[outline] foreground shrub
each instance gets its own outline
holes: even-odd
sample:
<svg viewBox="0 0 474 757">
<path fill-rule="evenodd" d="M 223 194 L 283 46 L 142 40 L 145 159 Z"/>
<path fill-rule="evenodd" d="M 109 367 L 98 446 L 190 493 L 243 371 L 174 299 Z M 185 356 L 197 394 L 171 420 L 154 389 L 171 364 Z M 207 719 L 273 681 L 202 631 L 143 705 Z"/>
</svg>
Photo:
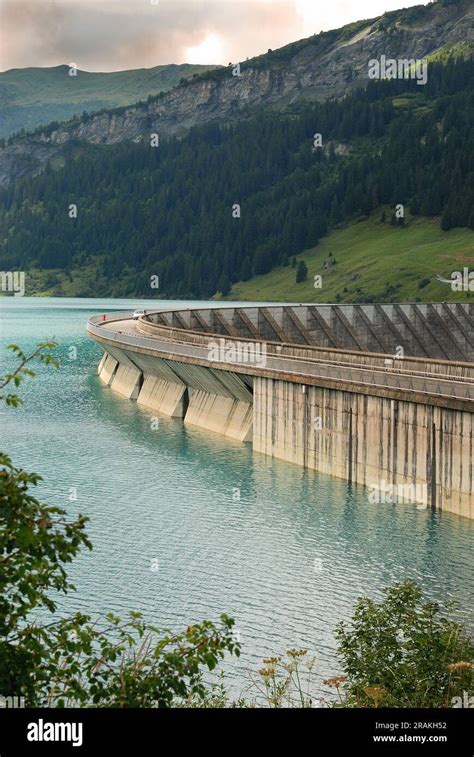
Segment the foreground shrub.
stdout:
<svg viewBox="0 0 474 757">
<path fill-rule="evenodd" d="M 438 603 L 424 600 L 421 588 L 410 580 L 385 589 L 385 597 L 380 603 L 366 597 L 359 598 L 350 624 L 340 623 L 335 632 L 339 643 L 337 652 L 342 661 L 345 674 L 344 687 L 347 706 L 374 707 L 452 707 L 455 697 L 462 697 L 464 692 L 472 693 L 473 669 L 472 662 L 474 647 L 463 628 L 451 615 L 456 606 L 450 602 L 443 612 Z"/>
</svg>

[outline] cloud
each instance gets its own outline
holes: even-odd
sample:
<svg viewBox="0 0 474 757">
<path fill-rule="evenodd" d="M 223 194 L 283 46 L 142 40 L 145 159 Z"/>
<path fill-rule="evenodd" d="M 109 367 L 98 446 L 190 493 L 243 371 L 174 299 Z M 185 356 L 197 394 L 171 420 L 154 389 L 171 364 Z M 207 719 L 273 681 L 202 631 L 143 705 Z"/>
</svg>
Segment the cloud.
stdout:
<svg viewBox="0 0 474 757">
<path fill-rule="evenodd" d="M 51 50 L 55 49 L 60 38 L 64 11 L 63 5 L 52 2 L 47 2 L 42 5 L 41 12 L 37 0 L 0 0 L 0 23 L 2 30 L 2 43 L 0 53 L 0 68 L 23 67 L 30 65 L 45 65 L 39 61 L 47 60 Z"/>
<path fill-rule="evenodd" d="M 199 48 L 208 39 L 218 40 L 219 44 L 209 45 L 210 63 L 236 62 L 324 29 L 334 28 L 361 17 L 372 17 L 395 7 L 418 4 L 419 0 L 362 0 L 357 3 L 347 0 L 256 0 L 130 0 L 0 0 L 0 20 L 2 31 L 1 69 L 32 66 L 50 66 L 74 62 L 83 70 L 107 71 L 188 62 L 190 48 Z"/>
</svg>

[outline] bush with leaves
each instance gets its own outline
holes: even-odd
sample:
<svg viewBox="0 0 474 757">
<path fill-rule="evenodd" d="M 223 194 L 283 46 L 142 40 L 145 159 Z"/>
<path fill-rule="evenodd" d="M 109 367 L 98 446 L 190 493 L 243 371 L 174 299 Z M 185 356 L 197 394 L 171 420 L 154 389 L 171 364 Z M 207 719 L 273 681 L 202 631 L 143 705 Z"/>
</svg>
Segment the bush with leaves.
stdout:
<svg viewBox="0 0 474 757">
<path fill-rule="evenodd" d="M 196 702 L 207 699 L 208 691 L 203 681 L 203 672 L 214 669 L 226 652 L 238 655 L 240 648 L 232 633 L 233 620 L 223 614 L 218 626 L 208 620 L 188 627 L 182 634 L 171 634 L 145 622 L 139 613 L 132 613 L 126 622 L 110 613 L 103 622 L 92 622 L 90 616 L 83 614 L 57 618 L 50 623 L 38 622 L 47 610 L 55 615 L 57 593 L 66 594 L 75 589 L 67 576 L 66 568 L 82 548 L 93 548 L 84 529 L 89 518 L 80 515 L 72 521 L 61 508 L 43 504 L 30 493 L 42 477 L 15 467 L 8 455 L 0 452 L 0 691 L 4 697 L 24 697 L 27 706 L 167 707 L 191 699 Z M 12 384 L 17 388 L 25 376 L 34 376 L 29 363 L 37 357 L 46 365 L 58 363 L 51 353 L 56 344 L 45 341 L 28 357 L 14 344 L 10 348 L 20 360 L 17 367 L 0 379 L 0 393 Z M 11 408 L 22 402 L 14 392 L 0 395 Z"/>
<path fill-rule="evenodd" d="M 342 660 L 346 677 L 338 677 L 339 686 L 342 680 L 347 698 L 344 706 L 367 707 L 379 706 L 394 707 L 453 707 L 453 698 L 473 689 L 473 645 L 462 626 L 449 615 L 455 608 L 455 603 L 449 603 L 444 612 L 438 603 L 424 599 L 421 588 L 413 581 L 408 580 L 385 590 L 385 597 L 380 603 L 366 597 L 359 598 L 350 624 L 341 623 L 337 628 L 338 655 Z"/>
</svg>

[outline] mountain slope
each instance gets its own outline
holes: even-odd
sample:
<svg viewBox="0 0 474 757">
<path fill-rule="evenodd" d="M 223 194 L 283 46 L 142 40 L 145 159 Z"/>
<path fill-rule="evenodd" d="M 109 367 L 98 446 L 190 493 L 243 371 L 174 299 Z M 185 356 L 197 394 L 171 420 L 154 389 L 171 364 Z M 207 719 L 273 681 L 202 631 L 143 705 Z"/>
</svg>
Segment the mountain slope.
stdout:
<svg viewBox="0 0 474 757">
<path fill-rule="evenodd" d="M 438 276 L 449 279 L 454 270 L 462 272 L 464 267 L 472 267 L 474 260 L 474 230 L 457 228 L 445 233 L 440 228 L 438 218 L 416 218 L 408 215 L 404 228 L 400 228 L 381 221 L 382 210 L 378 209 L 368 218 L 349 224 L 344 228 L 331 231 L 317 246 L 297 256 L 297 261 L 304 260 L 308 270 L 307 279 L 296 284 L 296 269 L 290 265 L 277 267 L 268 273 L 234 285 L 226 299 L 244 301 L 327 302 L 401 302 L 466 301 L 472 294 L 452 291 L 449 284 L 439 281 Z M 315 287 L 315 276 L 322 276 L 322 287 Z M 386 219 L 390 212 L 387 207 Z M 329 265 L 332 258 L 334 265 Z"/>
<path fill-rule="evenodd" d="M 53 121 L 64 121 L 85 111 L 91 112 L 130 104 L 175 87 L 182 78 L 189 78 L 196 74 L 215 69 L 214 65 L 207 66 L 182 64 L 157 66 L 152 68 L 103 73 L 90 72 L 78 70 L 76 76 L 69 76 L 69 66 L 64 65 L 48 68 L 13 69 L 0 73 L 0 137 L 6 137 L 22 129 L 29 131 Z"/>
<path fill-rule="evenodd" d="M 145 143 L 126 142 L 106 147 L 84 143 L 72 144 L 62 165 L 50 165 L 42 175 L 21 179 L 0 192 L 0 265 L 3 270 L 61 269 L 67 274 L 89 267 L 101 294 L 149 296 L 151 279 L 159 276 L 161 296 L 206 298 L 218 291 L 226 295 L 231 285 L 268 272 L 315 245 L 330 231 L 384 206 L 402 208 L 408 216 L 433 217 L 448 241 L 456 227 L 474 228 L 474 59 L 450 59 L 431 64 L 429 80 L 424 88 L 409 79 L 374 82 L 341 100 L 301 104 L 298 113 L 261 112 L 256 116 L 228 125 L 210 124 L 192 129 L 186 136 L 164 140 L 157 150 Z M 371 266 L 352 272 L 359 275 L 356 296 L 373 297 L 385 284 L 371 275 Z M 405 249 L 393 250 L 392 263 L 396 268 L 398 256 L 409 256 L 413 240 L 391 209 L 385 223 L 394 224 Z M 415 284 L 430 275 L 425 256 L 413 255 Z M 371 230 L 384 246 L 386 226 L 382 223 Z M 315 123 L 324 136 L 321 148 L 314 145 Z M 458 263 L 453 258 L 451 268 L 438 271 L 447 278 Z"/>
<path fill-rule="evenodd" d="M 112 144 L 126 140 L 149 140 L 150 133 L 158 133 L 162 136 L 182 133 L 191 127 L 215 120 L 228 124 L 257 107 L 281 108 L 306 100 L 322 100 L 329 97 L 340 97 L 360 86 L 366 85 L 368 80 L 368 61 L 384 55 L 388 58 L 419 59 L 453 49 L 474 49 L 474 5 L 471 0 L 441 0 L 435 3 L 387 13 L 374 20 L 357 22 L 338 30 L 322 33 L 242 63 L 240 76 L 235 76 L 232 68 L 226 67 L 200 75 L 143 104 L 110 111 L 61 125 L 56 124 L 31 136 L 18 139 L 0 151 L 0 185 L 5 185 L 16 177 L 42 171 L 50 158 L 63 152 L 65 145 L 77 139 L 96 144 Z"/>
</svg>

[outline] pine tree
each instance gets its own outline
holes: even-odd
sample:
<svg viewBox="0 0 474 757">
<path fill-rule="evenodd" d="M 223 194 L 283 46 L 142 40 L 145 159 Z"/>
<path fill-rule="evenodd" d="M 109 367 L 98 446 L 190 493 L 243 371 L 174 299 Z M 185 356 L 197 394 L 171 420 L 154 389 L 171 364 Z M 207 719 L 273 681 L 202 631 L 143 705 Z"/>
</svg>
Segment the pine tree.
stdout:
<svg viewBox="0 0 474 757">
<path fill-rule="evenodd" d="M 330 213 L 330 222 L 331 226 L 335 226 L 341 222 L 342 218 L 342 214 L 339 202 L 337 197 L 335 196 L 332 201 Z"/>
<path fill-rule="evenodd" d="M 440 226 L 443 231 L 447 231 L 451 229 L 453 225 L 453 220 L 451 208 L 449 202 L 445 208 L 442 215 L 441 219 Z"/>
<path fill-rule="evenodd" d="M 227 275 L 223 273 L 219 281 L 218 290 L 224 297 L 228 295 L 230 291 L 231 287 L 231 285 Z"/>
<path fill-rule="evenodd" d="M 243 262 L 240 277 L 242 281 L 247 281 L 251 278 L 252 272 L 252 270 L 250 260 L 248 256 L 246 256 Z"/>
<path fill-rule="evenodd" d="M 308 273 L 308 269 L 304 261 L 300 260 L 297 267 L 296 276 L 296 283 L 300 283 L 305 280 L 307 279 Z"/>
<path fill-rule="evenodd" d="M 474 230 L 474 206 L 470 213 L 468 221 L 468 228 L 472 230 Z"/>
</svg>

